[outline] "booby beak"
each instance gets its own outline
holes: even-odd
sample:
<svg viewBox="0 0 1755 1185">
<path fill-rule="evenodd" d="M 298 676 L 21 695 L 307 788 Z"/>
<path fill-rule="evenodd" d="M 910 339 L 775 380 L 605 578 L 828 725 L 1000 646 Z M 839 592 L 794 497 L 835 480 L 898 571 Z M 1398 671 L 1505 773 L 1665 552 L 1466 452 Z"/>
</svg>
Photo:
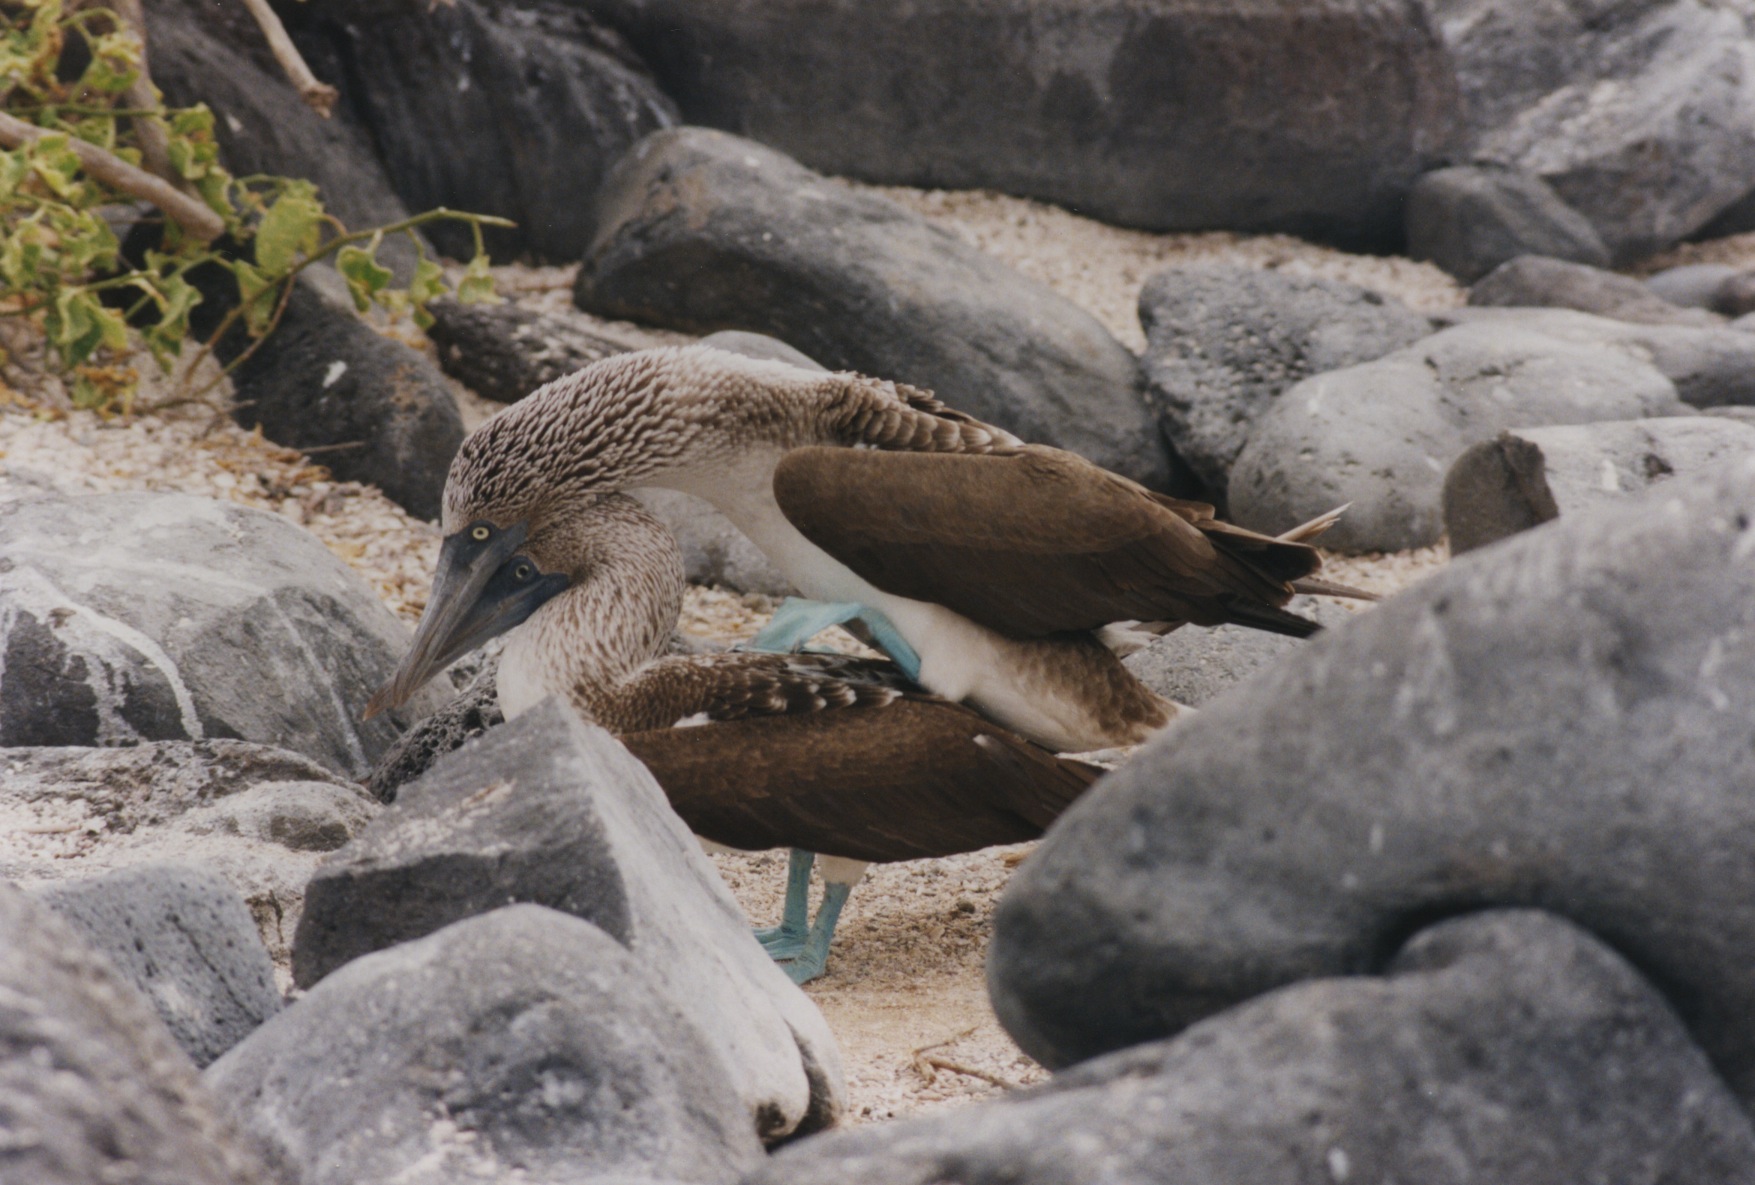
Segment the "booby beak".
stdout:
<svg viewBox="0 0 1755 1185">
<path fill-rule="evenodd" d="M 369 719 L 383 711 L 401 706 L 434 676 L 464 654 L 524 622 L 542 605 L 569 585 L 566 575 L 540 572 L 532 560 L 516 553 L 525 540 L 528 526 L 521 522 L 502 529 L 479 521 L 444 539 L 430 596 L 408 653 L 389 682 L 372 696 L 361 719 Z"/>
</svg>

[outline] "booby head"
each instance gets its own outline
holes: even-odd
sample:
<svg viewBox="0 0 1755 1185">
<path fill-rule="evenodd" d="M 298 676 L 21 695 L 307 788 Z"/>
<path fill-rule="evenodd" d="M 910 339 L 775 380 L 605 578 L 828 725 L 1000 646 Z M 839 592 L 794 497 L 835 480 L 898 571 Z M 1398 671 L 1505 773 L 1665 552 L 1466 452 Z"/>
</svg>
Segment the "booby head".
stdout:
<svg viewBox="0 0 1755 1185">
<path fill-rule="evenodd" d="M 544 604 L 565 590 L 572 581 L 564 572 L 543 570 L 527 545 L 530 527 L 527 520 L 498 521 L 482 516 L 445 534 L 428 601 L 408 652 L 388 683 L 371 698 L 363 714 L 366 720 L 384 710 L 401 706 L 432 678 L 463 655 L 523 623 Z"/>
</svg>

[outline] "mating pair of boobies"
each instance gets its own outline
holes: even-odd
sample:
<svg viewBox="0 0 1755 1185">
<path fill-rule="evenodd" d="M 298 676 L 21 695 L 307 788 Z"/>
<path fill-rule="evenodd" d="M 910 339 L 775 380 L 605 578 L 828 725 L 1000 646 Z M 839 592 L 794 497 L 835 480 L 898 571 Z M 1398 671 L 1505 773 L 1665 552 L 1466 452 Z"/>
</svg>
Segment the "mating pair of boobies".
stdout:
<svg viewBox="0 0 1755 1185">
<path fill-rule="evenodd" d="M 562 590 L 583 585 L 576 551 L 612 492 L 660 486 L 700 496 L 720 510 L 816 605 L 791 606 L 765 642 L 787 650 L 832 621 L 854 618 L 941 707 L 960 703 L 1008 733 L 1058 753 L 1135 745 L 1170 722 L 1178 708 L 1141 684 L 1110 649 L 1116 623 L 1243 625 L 1304 637 L 1318 627 L 1283 608 L 1295 592 L 1353 593 L 1316 578 L 1321 556 L 1306 542 L 1332 521 L 1331 515 L 1276 538 L 1217 522 L 1210 507 L 1157 494 L 1062 450 L 1033 445 L 946 407 L 924 391 L 855 374 L 819 372 L 697 345 L 617 355 L 556 381 L 493 417 L 466 440 L 450 469 L 443 509 L 444 543 L 431 597 L 407 660 L 372 703 L 372 711 L 399 704 L 443 666 L 487 639 L 532 619 L 506 646 L 497 681 L 508 718 L 566 687 L 567 651 L 587 636 L 628 629 Z M 917 758 L 884 772 L 897 786 L 929 769 L 933 754 L 915 747 Z M 763 843 L 834 852 L 773 828 Z M 891 828 L 936 828 L 923 803 Z M 852 789 L 839 806 L 826 797 L 822 820 L 854 814 Z M 824 756 L 801 749 L 787 753 L 801 776 Z M 870 715 L 873 728 L 897 728 L 899 713 Z M 688 788 L 659 776 L 675 803 Z"/>
</svg>

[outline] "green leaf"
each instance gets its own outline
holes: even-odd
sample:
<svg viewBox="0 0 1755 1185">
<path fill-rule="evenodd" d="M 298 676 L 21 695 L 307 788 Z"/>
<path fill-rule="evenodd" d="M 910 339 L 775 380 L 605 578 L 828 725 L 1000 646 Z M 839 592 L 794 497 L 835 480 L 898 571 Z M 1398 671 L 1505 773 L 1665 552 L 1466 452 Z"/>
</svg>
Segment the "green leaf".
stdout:
<svg viewBox="0 0 1755 1185">
<path fill-rule="evenodd" d="M 323 208 L 316 196 L 315 187 L 308 182 L 296 181 L 290 184 L 264 215 L 255 235 L 255 253 L 257 266 L 271 275 L 279 275 L 290 269 L 301 253 L 307 255 L 317 249 Z"/>
<path fill-rule="evenodd" d="M 80 169 L 79 158 L 69 146 L 69 136 L 63 132 L 42 137 L 32 145 L 31 160 L 32 170 L 57 196 L 70 201 L 77 196 L 77 179 Z"/>
<path fill-rule="evenodd" d="M 237 279 L 246 327 L 252 336 L 260 336 L 265 333 L 273 315 L 278 285 L 275 280 L 246 261 L 233 261 L 232 270 Z"/>
<path fill-rule="evenodd" d="M 463 304 L 484 303 L 500 303 L 494 289 L 494 281 L 489 269 L 489 258 L 484 254 L 477 254 L 466 266 L 463 278 L 458 283 L 456 292 L 458 301 Z"/>
<path fill-rule="evenodd" d="M 417 265 L 415 274 L 408 287 L 407 293 L 412 309 L 412 316 L 418 327 L 424 331 L 434 325 L 434 319 L 426 307 L 428 302 L 445 294 L 446 286 L 442 268 L 434 261 L 423 256 Z"/>
<path fill-rule="evenodd" d="M 337 268 L 346 280 L 357 310 L 362 313 L 368 311 L 376 296 L 392 282 L 393 274 L 376 262 L 373 251 L 350 246 L 341 249 L 337 256 Z"/>
</svg>

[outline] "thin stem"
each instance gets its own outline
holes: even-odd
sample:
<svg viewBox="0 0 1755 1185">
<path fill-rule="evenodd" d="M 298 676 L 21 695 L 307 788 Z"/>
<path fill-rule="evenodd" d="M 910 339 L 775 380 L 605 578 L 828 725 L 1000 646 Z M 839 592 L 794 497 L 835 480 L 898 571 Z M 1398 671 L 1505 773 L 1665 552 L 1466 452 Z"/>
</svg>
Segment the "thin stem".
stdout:
<svg viewBox="0 0 1755 1185">
<path fill-rule="evenodd" d="M 274 56 L 305 103 L 327 120 L 339 95 L 337 90 L 316 78 L 294 44 L 277 15 L 265 0 L 242 0 L 264 34 Z"/>
</svg>

